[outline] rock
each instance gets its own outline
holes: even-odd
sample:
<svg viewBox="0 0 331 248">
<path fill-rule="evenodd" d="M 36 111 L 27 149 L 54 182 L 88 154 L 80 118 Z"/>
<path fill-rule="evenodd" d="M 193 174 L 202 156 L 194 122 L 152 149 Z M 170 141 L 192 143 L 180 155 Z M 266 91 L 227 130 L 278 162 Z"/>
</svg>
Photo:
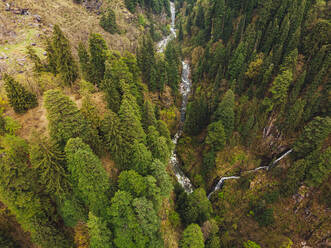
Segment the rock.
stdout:
<svg viewBox="0 0 331 248">
<path fill-rule="evenodd" d="M 46 56 L 47 56 L 47 52 L 44 52 L 43 55 Z"/>
<path fill-rule="evenodd" d="M 33 15 L 33 16 L 37 22 L 41 22 L 41 20 L 42 20 L 40 15 Z"/>
<path fill-rule="evenodd" d="M 25 72 L 23 70 L 19 70 L 19 71 L 17 72 L 21 74 Z"/>
<path fill-rule="evenodd" d="M 21 66 L 24 66 L 26 64 L 22 63 L 17 63 Z"/>
<path fill-rule="evenodd" d="M 36 46 L 36 43 L 31 43 L 31 46 Z"/>
<path fill-rule="evenodd" d="M 11 7 L 9 3 L 6 3 L 5 7 L 5 11 L 10 11 L 11 9 Z"/>
</svg>

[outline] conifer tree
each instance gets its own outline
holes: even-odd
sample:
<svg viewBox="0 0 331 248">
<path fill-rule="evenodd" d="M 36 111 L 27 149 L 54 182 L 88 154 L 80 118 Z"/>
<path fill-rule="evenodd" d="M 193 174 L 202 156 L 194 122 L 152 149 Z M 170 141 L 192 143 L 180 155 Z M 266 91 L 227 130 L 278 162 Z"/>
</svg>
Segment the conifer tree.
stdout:
<svg viewBox="0 0 331 248">
<path fill-rule="evenodd" d="M 223 121 L 217 121 L 219 122 L 214 122 L 208 126 L 208 133 L 206 138 L 205 143 L 211 146 L 213 150 L 217 151 L 223 149 L 225 144 L 226 140 L 224 129 L 222 122 Z"/>
<path fill-rule="evenodd" d="M 28 152 L 28 145 L 24 140 L 15 136 L 7 135 L 1 139 L 1 146 L 3 149 L 3 155 L 0 159 L 0 199 L 15 216 L 17 220 L 25 231 L 29 231 L 33 242 L 43 248 L 54 247 L 65 248 L 70 246 L 70 245 L 62 230 L 57 229 L 54 220 L 57 217 L 50 215 L 49 210 L 53 208 L 48 198 L 39 194 L 40 190 L 38 183 L 37 174 L 29 167 Z"/>
<path fill-rule="evenodd" d="M 303 132 L 294 145 L 294 150 L 296 157 L 301 158 L 305 156 L 311 152 L 320 148 L 321 144 L 325 141 L 323 140 L 330 135 L 331 129 L 331 118 L 329 117 L 315 117 L 310 123 L 306 125 Z"/>
<path fill-rule="evenodd" d="M 289 87 L 292 82 L 293 78 L 293 73 L 289 70 L 285 70 L 278 75 L 273 82 L 272 86 L 270 90 L 272 94 L 272 100 L 274 104 L 274 108 L 278 107 L 282 108 L 286 101 L 288 96 L 288 91 Z"/>
<path fill-rule="evenodd" d="M 80 137 L 88 144 L 93 148 L 95 152 L 101 152 L 98 150 L 100 147 L 100 139 L 98 135 L 97 130 L 94 130 L 87 120 L 83 116 L 77 107 L 75 103 L 66 96 L 59 90 L 50 90 L 45 93 L 44 102 L 45 100 L 45 107 L 47 111 L 47 117 L 49 121 L 48 125 L 51 138 L 63 148 L 68 140 L 75 137 Z"/>
<path fill-rule="evenodd" d="M 180 247 L 183 248 L 205 248 L 203 235 L 199 226 L 200 225 L 195 224 L 191 224 L 184 230 L 182 238 L 180 242 Z"/>
<path fill-rule="evenodd" d="M 107 51 L 108 49 L 105 41 L 100 34 L 91 34 L 89 40 L 90 63 L 91 69 L 91 73 L 90 78 L 91 82 L 99 86 L 102 81 L 104 78 L 105 68 L 105 64 L 107 57 Z"/>
<path fill-rule="evenodd" d="M 181 41 L 182 41 L 184 37 L 182 24 L 181 21 L 179 27 L 178 40 Z"/>
<path fill-rule="evenodd" d="M 13 108 L 16 113 L 24 113 L 28 110 L 37 106 L 38 104 L 36 95 L 28 91 L 21 85 L 17 82 L 10 76 L 7 74 L 5 74 L 4 79 L 5 83 L 5 87 L 8 99 L 10 104 Z"/>
<path fill-rule="evenodd" d="M 100 26 L 106 31 L 112 34 L 114 34 L 119 31 L 116 23 L 116 19 L 115 12 L 111 9 L 107 9 L 103 14 L 100 20 Z"/>
<path fill-rule="evenodd" d="M 131 167 L 126 169 L 132 169 L 141 174 L 142 175 L 146 175 L 150 172 L 152 161 L 153 160 L 151 152 L 147 149 L 146 145 L 137 141 L 134 141 L 134 143 L 131 147 L 131 151 L 130 164 L 127 165 Z"/>
<path fill-rule="evenodd" d="M 57 56 L 55 52 L 55 49 L 53 45 L 53 41 L 51 38 L 47 38 L 46 41 L 46 47 L 45 49 L 47 53 L 47 70 L 54 74 L 55 76 L 58 72 L 57 71 Z"/>
<path fill-rule="evenodd" d="M 117 114 L 113 112 L 110 110 L 108 110 L 105 115 L 102 121 L 101 122 L 101 131 L 104 142 L 107 146 L 107 148 L 111 153 L 117 161 L 121 161 L 123 156 L 122 153 L 122 146 L 123 142 L 122 133 L 122 128 L 120 120 Z"/>
<path fill-rule="evenodd" d="M 133 198 L 130 193 L 123 191 L 117 191 L 111 201 L 111 206 L 109 210 L 109 213 L 111 217 L 111 223 L 114 228 L 114 244 L 119 248 L 133 248 L 156 247 L 162 247 L 162 242 L 159 237 L 158 231 L 160 222 L 156 212 L 153 207 L 153 204 L 145 198 Z"/>
<path fill-rule="evenodd" d="M 195 21 L 195 25 L 200 28 L 202 29 L 204 28 L 205 20 L 203 7 L 200 5 L 198 9 L 198 10 Z"/>
<path fill-rule="evenodd" d="M 38 73 L 44 71 L 46 69 L 44 64 L 42 62 L 38 55 L 37 55 L 35 50 L 31 47 L 33 46 L 28 46 L 27 49 L 27 53 L 30 58 L 34 64 L 34 71 Z"/>
<path fill-rule="evenodd" d="M 81 71 L 84 79 L 88 81 L 90 81 L 91 70 L 90 63 L 90 57 L 87 50 L 85 46 L 82 42 L 80 42 L 78 48 L 78 53 L 80 65 Z"/>
<path fill-rule="evenodd" d="M 70 193 L 71 189 L 67 176 L 67 172 L 65 170 L 65 166 L 64 155 L 57 145 L 43 137 L 37 137 L 31 145 L 29 151 L 30 158 L 32 167 L 37 173 L 40 184 L 45 188 L 45 192 L 51 196 L 52 196 L 54 200 L 62 200 Z"/>
<path fill-rule="evenodd" d="M 56 60 L 56 69 L 59 74 L 60 74 L 61 78 L 66 85 L 70 85 L 77 79 L 78 75 L 78 68 L 76 62 L 73 57 L 71 51 L 70 45 L 68 39 L 66 38 L 61 30 L 57 24 L 56 26 L 55 24 L 53 33 L 52 42 L 54 52 L 54 56 Z"/>
<path fill-rule="evenodd" d="M 166 165 L 160 161 L 156 159 L 157 160 L 154 160 L 152 166 L 151 164 L 152 175 L 156 180 L 157 181 L 157 185 L 160 189 L 160 193 L 163 198 L 169 197 L 169 196 L 173 189 L 172 181 L 170 176 L 169 175 L 166 170 Z"/>
<path fill-rule="evenodd" d="M 74 191 L 78 198 L 81 198 L 86 205 L 93 214 L 99 216 L 106 216 L 105 208 L 108 204 L 109 199 L 108 195 L 110 188 L 110 184 L 108 176 L 99 159 L 92 151 L 88 145 L 84 143 L 81 138 L 71 138 L 68 142 L 65 148 L 68 170 L 70 173 L 70 179 L 74 189 Z"/>
<path fill-rule="evenodd" d="M 154 106 L 149 100 L 146 100 L 143 107 L 142 118 L 143 126 L 145 130 L 147 130 L 149 126 L 156 126 L 156 122 Z"/>
<path fill-rule="evenodd" d="M 112 234 L 105 221 L 101 218 L 96 216 L 91 212 L 89 214 L 89 219 L 87 223 L 87 224 L 89 231 L 90 240 L 89 241 L 89 247 L 92 248 L 111 248 L 113 247 L 112 242 Z"/>
<path fill-rule="evenodd" d="M 227 139 L 231 136 L 234 128 L 234 121 L 235 117 L 234 110 L 234 94 L 232 90 L 228 90 L 225 94 L 222 100 L 219 104 L 214 114 L 214 119 L 218 121 L 220 120 L 222 122 Z"/>
<path fill-rule="evenodd" d="M 165 137 L 159 135 L 159 133 L 154 126 L 150 126 L 148 127 L 147 144 L 154 158 L 159 160 L 165 163 L 167 163 L 170 156 L 170 150 L 169 152 L 167 141 Z"/>
</svg>

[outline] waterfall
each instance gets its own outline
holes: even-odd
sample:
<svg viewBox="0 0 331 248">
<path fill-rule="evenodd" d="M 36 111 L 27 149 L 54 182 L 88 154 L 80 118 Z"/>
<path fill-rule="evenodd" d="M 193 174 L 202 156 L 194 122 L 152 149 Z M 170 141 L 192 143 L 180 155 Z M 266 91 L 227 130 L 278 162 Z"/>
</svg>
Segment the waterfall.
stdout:
<svg viewBox="0 0 331 248">
<path fill-rule="evenodd" d="M 183 132 L 183 126 L 185 119 L 186 115 L 186 111 L 188 100 L 189 94 L 191 90 L 191 86 L 192 84 L 189 78 L 190 72 L 190 67 L 188 63 L 182 60 L 182 65 L 183 67 L 180 86 L 180 92 L 182 96 L 182 102 L 180 112 L 180 122 L 178 130 L 174 137 L 172 141 L 176 147 L 178 140 Z M 184 189 L 188 193 L 193 193 L 193 186 L 190 181 L 190 180 L 184 173 L 180 168 L 178 158 L 176 152 L 176 148 L 172 152 L 170 160 L 171 165 L 178 182 Z M 176 37 L 175 22 L 175 4 L 172 2 L 170 2 L 171 20 L 170 35 L 166 37 L 157 44 L 158 52 L 164 52 L 164 50 L 169 41 Z"/>
<path fill-rule="evenodd" d="M 228 177 L 222 177 L 217 184 L 212 192 L 208 195 L 208 200 L 212 194 L 216 191 L 222 188 L 223 185 L 225 180 L 234 179 L 238 179 L 241 177 L 237 176 L 232 176 Z"/>
<path fill-rule="evenodd" d="M 267 171 L 273 167 L 275 165 L 281 160 L 293 151 L 293 149 L 290 149 L 285 153 L 274 161 L 268 166 L 262 166 L 255 168 L 256 169 L 246 171 L 241 174 L 247 173 L 250 173 L 255 172 L 261 170 L 267 170 Z M 217 184 L 213 190 L 209 193 L 208 198 L 209 199 L 212 194 L 216 191 L 222 188 L 223 185 L 225 180 L 234 179 L 238 179 L 241 177 L 239 176 L 231 176 L 227 177 L 222 177 Z"/>
</svg>

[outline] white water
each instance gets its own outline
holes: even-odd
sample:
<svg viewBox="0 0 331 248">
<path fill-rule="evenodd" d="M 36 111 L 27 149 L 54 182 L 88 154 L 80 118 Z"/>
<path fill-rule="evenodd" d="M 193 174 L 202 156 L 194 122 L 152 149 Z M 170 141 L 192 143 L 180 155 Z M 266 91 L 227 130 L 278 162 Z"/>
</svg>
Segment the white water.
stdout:
<svg viewBox="0 0 331 248">
<path fill-rule="evenodd" d="M 170 1 L 171 20 L 170 31 L 170 35 L 169 35 L 162 40 L 157 44 L 158 50 L 159 52 L 163 52 L 165 48 L 169 41 L 176 37 L 175 22 L 175 5 L 174 3 Z"/>
<path fill-rule="evenodd" d="M 172 141 L 176 146 L 179 139 L 182 133 L 183 129 L 183 124 L 185 120 L 187 104 L 189 95 L 191 88 L 191 82 L 189 78 L 190 72 L 190 68 L 189 64 L 182 60 L 182 64 L 183 68 L 180 86 L 180 92 L 182 95 L 182 102 L 180 114 L 180 122 L 178 130 L 174 137 Z M 187 178 L 181 169 L 180 170 L 178 159 L 176 152 L 176 147 L 172 152 L 170 160 L 173 170 L 178 182 L 184 189 L 188 193 L 193 193 L 193 186 L 190 181 L 188 177 Z M 175 22 L 175 6 L 173 2 L 170 2 L 171 18 L 171 24 L 170 31 L 171 31 L 170 35 L 166 37 L 158 43 L 158 52 L 163 52 L 169 41 L 176 37 Z"/>
<path fill-rule="evenodd" d="M 268 166 L 263 166 L 256 168 L 255 169 L 244 172 L 244 173 L 248 173 L 255 172 L 261 170 L 267 170 L 267 171 L 277 163 L 293 151 L 293 149 L 291 149 L 289 150 L 277 159 L 274 161 Z M 238 179 L 241 177 L 239 176 L 231 176 L 227 177 L 222 177 L 217 184 L 213 190 L 209 193 L 208 198 L 209 199 L 212 194 L 216 191 L 222 188 L 223 185 L 225 180 L 234 179 Z"/>
</svg>

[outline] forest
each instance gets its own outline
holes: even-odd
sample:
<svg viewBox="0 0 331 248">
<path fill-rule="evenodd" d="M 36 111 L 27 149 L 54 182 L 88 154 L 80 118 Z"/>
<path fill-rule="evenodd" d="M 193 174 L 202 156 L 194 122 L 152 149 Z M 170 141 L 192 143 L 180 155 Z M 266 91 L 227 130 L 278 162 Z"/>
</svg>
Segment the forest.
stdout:
<svg viewBox="0 0 331 248">
<path fill-rule="evenodd" d="M 330 231 L 331 183 L 331 79 L 331 2 L 322 0 L 178 0 L 171 2 L 164 0 L 124 0 L 99 2 L 95 0 L 67 0 L 55 0 L 67 13 L 56 21 L 43 17 L 40 26 L 28 24 L 35 15 L 15 16 L 12 0 L 1 14 L 16 25 L 13 37 L 0 36 L 0 166 L 0 248 L 222 248 L 296 248 L 329 247 L 331 243 Z M 18 35 L 23 34 L 27 37 L 38 30 L 38 42 L 21 41 Z M 75 14 L 80 16 L 73 33 L 66 20 Z M 24 69 L 20 69 L 10 58 L 24 54 Z M 44 3 L 44 10 L 56 13 L 53 5 Z M 86 28 L 86 22 L 95 21 L 94 28 Z M 38 5 L 29 11 L 40 12 Z"/>
</svg>

